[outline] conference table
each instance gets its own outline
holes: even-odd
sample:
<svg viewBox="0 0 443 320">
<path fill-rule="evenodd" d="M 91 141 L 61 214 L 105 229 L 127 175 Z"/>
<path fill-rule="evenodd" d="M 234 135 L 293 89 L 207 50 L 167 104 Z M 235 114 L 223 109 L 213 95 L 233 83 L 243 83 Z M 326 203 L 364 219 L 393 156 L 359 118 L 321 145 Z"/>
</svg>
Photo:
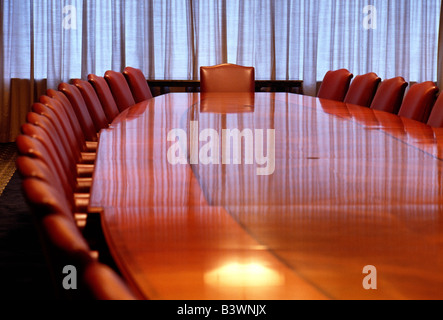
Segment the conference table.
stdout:
<svg viewBox="0 0 443 320">
<path fill-rule="evenodd" d="M 418 122 L 368 108 L 296 94 L 259 92 L 254 94 L 242 93 L 169 93 L 137 104 L 121 113 L 109 127 L 101 132 L 91 193 L 90 210 L 100 213 L 105 237 L 111 253 L 123 277 L 143 298 L 151 300 L 297 300 L 364 299 L 443 299 L 443 131 Z"/>
</svg>

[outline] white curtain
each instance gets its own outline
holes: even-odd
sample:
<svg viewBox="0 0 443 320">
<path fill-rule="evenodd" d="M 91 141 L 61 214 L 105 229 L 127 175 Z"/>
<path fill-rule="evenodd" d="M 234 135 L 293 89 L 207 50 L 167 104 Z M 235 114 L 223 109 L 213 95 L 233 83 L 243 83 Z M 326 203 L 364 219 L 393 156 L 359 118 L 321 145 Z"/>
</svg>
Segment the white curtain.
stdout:
<svg viewBox="0 0 443 320">
<path fill-rule="evenodd" d="M 200 66 L 227 62 L 256 67 L 257 80 L 304 80 L 304 93 L 315 96 L 317 84 L 329 69 L 347 68 L 355 75 L 373 71 L 383 78 L 402 76 L 408 81 L 437 81 L 438 43 L 440 16 L 440 0 L 227 0 L 0 0 L 1 11 L 0 32 L 0 125 L 0 142 L 14 141 L 30 105 L 42 91 L 41 80 L 50 88 L 56 88 L 58 83 L 75 78 L 86 78 L 89 73 L 101 74 L 110 69 L 120 71 L 126 66 L 140 68 L 149 79 L 198 79 Z M 24 79 L 28 82 L 20 88 L 11 88 L 11 79 Z"/>
</svg>

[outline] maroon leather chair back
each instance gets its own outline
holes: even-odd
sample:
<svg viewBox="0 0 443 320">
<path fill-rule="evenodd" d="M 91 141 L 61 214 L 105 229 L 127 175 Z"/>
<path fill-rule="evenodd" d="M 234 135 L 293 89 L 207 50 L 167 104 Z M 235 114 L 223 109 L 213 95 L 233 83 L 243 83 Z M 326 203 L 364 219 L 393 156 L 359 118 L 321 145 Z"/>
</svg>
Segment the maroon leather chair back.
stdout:
<svg viewBox="0 0 443 320">
<path fill-rule="evenodd" d="M 406 94 L 404 98 L 403 102 L 398 115 L 407 118 L 421 122 L 427 123 L 434 104 L 436 100 L 436 96 L 438 92 L 437 86 L 431 81 L 426 81 L 428 82 L 418 83 L 413 85 Z"/>
<path fill-rule="evenodd" d="M 427 123 L 430 126 L 436 128 L 443 128 L 443 94 L 439 94 L 439 95 L 434 105 L 431 113 Z"/>
<path fill-rule="evenodd" d="M 370 107 L 370 106 L 381 80 L 375 73 L 371 72 L 363 75 L 359 75 L 355 77 L 350 86 L 344 100 L 345 103 L 353 104 L 366 107 Z"/>
<path fill-rule="evenodd" d="M 92 119 L 95 126 L 96 132 L 99 132 L 100 130 L 109 126 L 109 123 L 97 94 L 94 89 L 92 85 L 87 81 L 79 79 L 74 79 L 73 83 L 81 93 L 90 115 Z"/>
<path fill-rule="evenodd" d="M 63 179 L 66 195 L 70 197 L 73 193 L 76 187 L 76 171 L 75 167 L 76 165 L 65 151 L 64 147 L 59 139 L 51 139 L 44 129 L 29 123 L 26 123 L 21 126 L 21 131 L 23 134 L 33 138 L 38 141 L 41 145 L 38 144 L 33 141 L 31 142 L 32 144 L 27 151 L 29 153 L 21 155 L 25 155 L 38 158 L 46 163 L 50 168 L 55 170 L 55 174 L 57 174 Z"/>
<path fill-rule="evenodd" d="M 46 105 L 51 108 L 61 116 L 64 114 L 67 118 L 76 135 L 77 140 L 81 146 L 82 150 L 84 150 L 86 145 L 86 138 L 75 112 L 71 104 L 66 96 L 62 92 L 51 89 L 47 90 L 47 96 L 54 100 L 50 101 L 44 96 L 40 97 L 40 102 Z"/>
<path fill-rule="evenodd" d="M 152 94 L 148 84 L 146 78 L 141 70 L 134 68 L 130 67 L 126 67 L 123 73 L 128 83 L 134 98 L 135 102 L 138 103 L 152 98 Z"/>
<path fill-rule="evenodd" d="M 119 110 L 113 96 L 108 84 L 104 78 L 93 74 L 89 74 L 88 77 L 88 81 L 91 83 L 95 90 L 103 108 L 103 109 L 109 124 L 119 115 Z"/>
<path fill-rule="evenodd" d="M 370 107 L 376 110 L 383 111 L 395 114 L 398 114 L 399 110 L 401 106 L 406 88 L 408 84 L 403 77 L 395 77 L 393 78 L 384 80 L 379 86 Z"/>
<path fill-rule="evenodd" d="M 126 80 L 122 73 L 109 70 L 105 74 L 104 78 L 108 84 L 113 96 L 119 110 L 121 112 L 125 110 L 131 106 L 135 105 L 135 101 L 132 95 L 132 93 Z"/>
<path fill-rule="evenodd" d="M 58 89 L 66 95 L 70 102 L 73 108 L 79 122 L 82 128 L 84 134 L 87 141 L 97 141 L 97 132 L 95 126 L 85 102 L 80 92 L 76 86 L 66 83 L 61 83 L 58 88 Z"/>
<path fill-rule="evenodd" d="M 37 158 L 33 158 L 26 156 L 19 156 L 16 160 L 16 166 L 19 173 L 22 179 L 31 178 L 43 181 L 52 184 L 50 185 L 58 190 L 63 190 L 63 184 L 59 176 L 54 173 L 43 161 Z M 69 208 L 69 203 L 67 200 L 65 203 Z"/>
<path fill-rule="evenodd" d="M 255 93 L 255 69 L 252 67 L 246 67 L 233 64 L 221 64 L 221 65 L 202 67 L 200 69 L 200 90 L 202 93 L 217 92 L 246 92 Z"/>
<path fill-rule="evenodd" d="M 70 150 L 75 156 L 76 162 L 81 162 L 81 153 L 83 150 L 81 146 L 76 139 L 76 136 L 65 114 L 61 118 L 55 113 L 54 109 L 42 103 L 34 103 L 32 106 L 32 111 L 38 114 L 42 115 L 46 117 L 57 127 L 59 132 L 64 131 L 59 135 L 64 138 L 69 145 Z M 50 103 L 54 99 L 47 97 L 41 97 L 41 100 Z"/>
<path fill-rule="evenodd" d="M 23 133 L 16 138 L 16 143 L 19 155 L 25 156 L 41 160 L 51 171 L 55 175 L 59 177 L 62 182 L 64 195 L 68 198 L 73 194 L 73 189 L 65 171 L 65 169 L 61 161 L 58 157 L 52 157 L 57 153 L 54 149 L 50 147 L 49 148 L 36 138 Z M 72 198 L 69 198 L 70 203 L 73 204 Z"/>
<path fill-rule="evenodd" d="M 333 71 L 328 71 L 325 76 L 318 92 L 317 96 L 318 98 L 327 99 L 343 102 L 345 98 L 348 91 L 351 80 L 353 77 L 352 73 L 345 69 L 341 69 Z"/>
<path fill-rule="evenodd" d="M 26 119 L 28 124 L 31 124 L 42 128 L 48 136 L 51 141 L 54 145 L 57 145 L 62 149 L 58 152 L 64 152 L 73 165 L 77 160 L 77 155 L 76 150 L 71 148 L 69 142 L 61 128 L 54 126 L 50 119 L 43 115 L 33 112 L 28 112 Z"/>
<path fill-rule="evenodd" d="M 28 202 L 37 209 L 35 213 L 41 216 L 53 213 L 64 213 L 72 219 L 71 204 L 63 192 L 59 190 L 63 190 L 62 183 L 59 177 L 51 171 L 45 163 L 39 159 L 33 158 L 26 156 L 19 156 L 16 161 L 17 168 L 23 180 L 30 179 L 29 181 L 34 181 L 30 184 L 39 186 L 41 188 L 36 188 L 32 187 L 25 189 Z M 36 180 L 44 182 L 44 184 L 39 184 L 35 182 Z"/>
<path fill-rule="evenodd" d="M 112 269 L 103 263 L 96 262 L 94 263 L 89 263 L 86 267 L 83 274 L 82 281 L 83 286 L 85 287 L 90 299 L 97 300 L 137 300 L 139 299 L 129 288 L 120 276 Z"/>
<path fill-rule="evenodd" d="M 45 243 L 51 255 L 49 259 L 52 259 L 51 263 L 56 264 L 52 266 L 62 269 L 53 271 L 61 275 L 63 268 L 67 265 L 72 265 L 81 270 L 94 260 L 89 245 L 78 228 L 73 218 L 68 216 L 65 212 L 58 212 L 44 216 L 38 224 L 41 229 Z M 46 192 L 42 196 L 46 197 L 51 196 L 49 185 L 39 181 L 32 181 L 32 178 L 24 181 L 25 188 L 30 189 L 43 188 Z"/>
</svg>

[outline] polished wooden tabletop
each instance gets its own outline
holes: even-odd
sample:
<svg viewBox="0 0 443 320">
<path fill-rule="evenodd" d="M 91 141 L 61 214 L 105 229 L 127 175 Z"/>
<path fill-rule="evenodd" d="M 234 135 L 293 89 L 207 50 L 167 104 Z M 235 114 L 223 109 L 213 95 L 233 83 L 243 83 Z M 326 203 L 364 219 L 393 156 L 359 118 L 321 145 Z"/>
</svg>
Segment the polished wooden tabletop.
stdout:
<svg viewBox="0 0 443 320">
<path fill-rule="evenodd" d="M 91 198 L 91 210 L 101 210 L 104 232 L 112 254 L 126 280 L 147 299 L 222 300 L 365 299 L 443 299 L 443 131 L 398 116 L 353 105 L 289 93 L 224 94 L 172 93 L 140 103 L 122 113 L 109 128 L 101 132 Z M 234 148 L 226 147 L 223 132 L 233 132 L 236 128 L 245 135 L 240 146 L 241 156 L 236 158 Z M 175 157 L 183 161 L 175 165 L 170 159 Z M 185 135 L 186 142 L 180 141 L 178 131 Z M 373 266 L 370 272 L 363 272 L 366 266 Z"/>
</svg>

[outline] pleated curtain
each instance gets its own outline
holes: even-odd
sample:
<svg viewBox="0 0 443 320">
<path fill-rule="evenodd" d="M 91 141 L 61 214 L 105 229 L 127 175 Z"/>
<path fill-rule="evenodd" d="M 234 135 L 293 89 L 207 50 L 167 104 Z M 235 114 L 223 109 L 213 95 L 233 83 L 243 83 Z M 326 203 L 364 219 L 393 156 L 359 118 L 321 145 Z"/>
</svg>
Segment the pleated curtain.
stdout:
<svg viewBox="0 0 443 320">
<path fill-rule="evenodd" d="M 56 88 L 60 82 L 76 78 L 86 78 L 91 72 L 102 76 L 106 70 L 120 71 L 126 66 L 140 68 L 149 79 L 199 79 L 199 67 L 227 62 L 256 67 L 257 80 L 304 80 L 304 94 L 315 95 L 319 82 L 329 69 L 347 68 L 356 75 L 375 71 L 382 79 L 402 75 L 408 82 L 437 81 L 438 67 L 438 52 L 441 0 L 435 0 L 168 0 L 0 0 L 1 13 L 0 30 L 0 142 L 14 141 L 33 101 L 48 88 Z"/>
</svg>

